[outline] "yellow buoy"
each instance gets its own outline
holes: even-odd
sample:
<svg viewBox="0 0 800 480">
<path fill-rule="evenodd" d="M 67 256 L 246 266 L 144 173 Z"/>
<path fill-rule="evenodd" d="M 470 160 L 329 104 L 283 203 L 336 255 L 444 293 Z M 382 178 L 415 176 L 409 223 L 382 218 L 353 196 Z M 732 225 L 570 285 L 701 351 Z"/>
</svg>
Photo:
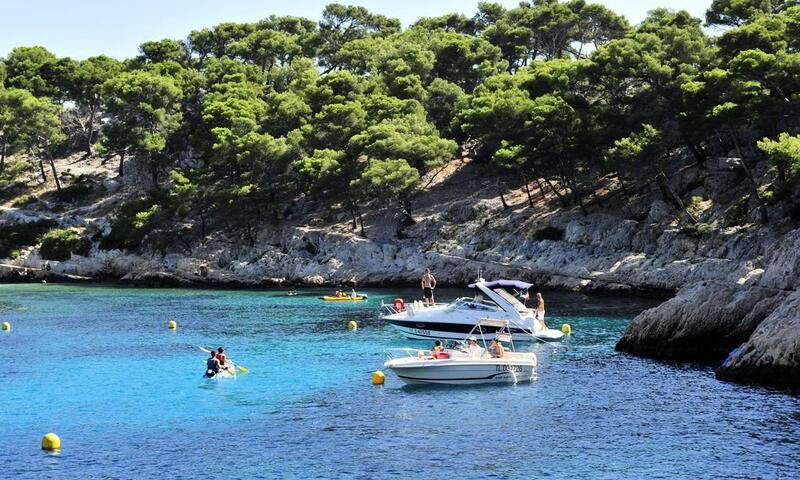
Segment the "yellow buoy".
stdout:
<svg viewBox="0 0 800 480">
<path fill-rule="evenodd" d="M 561 331 L 566 335 L 570 335 L 571 333 L 571 327 L 570 325 L 565 323 L 566 324 L 562 324 Z"/>
<path fill-rule="evenodd" d="M 61 442 L 59 436 L 52 432 L 44 435 L 42 439 L 41 445 L 41 449 L 51 451 L 60 450 L 61 446 Z"/>
<path fill-rule="evenodd" d="M 174 320 L 170 320 L 168 323 L 168 328 L 171 329 L 176 329 L 177 327 L 177 322 Z"/>
<path fill-rule="evenodd" d="M 348 324 L 348 329 L 353 331 L 357 330 L 358 326 L 357 322 L 353 320 L 350 320 Z"/>
<path fill-rule="evenodd" d="M 3 322 L 2 325 L 2 330 L 5 331 L 10 331 L 11 327 L 11 324 L 8 322 Z"/>
<path fill-rule="evenodd" d="M 377 385 L 383 385 L 385 380 L 385 376 L 383 372 L 381 371 L 374 371 L 372 375 L 372 384 Z"/>
</svg>

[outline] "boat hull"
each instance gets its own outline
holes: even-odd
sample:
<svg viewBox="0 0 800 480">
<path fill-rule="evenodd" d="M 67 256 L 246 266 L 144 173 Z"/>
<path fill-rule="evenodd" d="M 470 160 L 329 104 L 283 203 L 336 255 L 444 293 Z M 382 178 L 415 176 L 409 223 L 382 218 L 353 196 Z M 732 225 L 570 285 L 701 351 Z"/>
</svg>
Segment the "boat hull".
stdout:
<svg viewBox="0 0 800 480">
<path fill-rule="evenodd" d="M 393 371 L 399 379 L 408 384 L 474 385 L 479 384 L 504 383 L 517 383 L 530 381 L 535 378 L 536 364 L 535 356 L 527 359 L 510 361 L 503 359 L 477 360 L 457 360 L 453 359 L 435 360 L 401 359 L 387 361 L 384 366 Z"/>
<path fill-rule="evenodd" d="M 363 301 L 367 299 L 367 297 L 360 296 L 356 297 L 342 297 L 328 296 L 324 296 L 319 298 L 324 301 Z"/>
<path fill-rule="evenodd" d="M 214 376 L 210 377 L 203 373 L 203 378 L 211 381 L 215 381 L 231 379 L 236 379 L 236 366 L 232 366 L 227 369 L 221 370 Z"/>
<path fill-rule="evenodd" d="M 438 322 L 427 319 L 413 320 L 395 319 L 388 316 L 383 318 L 397 331 L 409 339 L 424 340 L 438 339 L 457 340 L 466 340 L 475 324 L 462 323 Z M 543 332 L 536 332 L 533 337 L 527 332 L 518 328 L 510 328 L 514 342 L 525 342 L 536 341 L 551 342 L 560 341 L 565 334 L 557 330 L 550 329 Z M 499 329 L 495 327 L 482 327 L 487 338 L 491 338 Z"/>
</svg>

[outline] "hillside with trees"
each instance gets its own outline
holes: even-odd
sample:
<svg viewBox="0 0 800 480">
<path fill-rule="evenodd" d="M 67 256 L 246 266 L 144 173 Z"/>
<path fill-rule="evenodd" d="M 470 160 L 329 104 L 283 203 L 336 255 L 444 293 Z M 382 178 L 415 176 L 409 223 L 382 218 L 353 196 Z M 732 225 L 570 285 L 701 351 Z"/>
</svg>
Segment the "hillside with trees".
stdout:
<svg viewBox="0 0 800 480">
<path fill-rule="evenodd" d="M 453 14 L 421 19 L 404 29 L 399 21 L 359 7 L 330 4 L 318 22 L 303 18 L 271 16 L 255 23 L 228 23 L 190 32 L 186 38 L 144 42 L 137 57 L 119 61 L 102 55 L 78 61 L 59 57 L 39 46 L 15 48 L 0 61 L 0 195 L 5 202 L 31 202 L 54 187 L 56 201 L 86 194 L 88 178 L 64 178 L 53 159 L 78 154 L 114 163 L 119 178 L 128 175 L 127 162 L 135 162 L 142 175 L 134 192 L 109 213 L 114 228 L 96 241 L 103 248 L 147 249 L 151 231 L 181 223 L 175 238 L 160 238 L 158 248 L 168 249 L 171 244 L 199 242 L 217 230 L 252 243 L 257 225 L 282 222 L 298 197 L 308 200 L 319 211 L 336 208 L 348 213 L 354 232 L 365 236 L 363 212 L 385 207 L 402 227 L 415 223 L 415 204 L 426 180 L 453 159 L 470 158 L 487 181 L 495 182 L 504 204 L 507 191 L 523 188 L 532 207 L 536 194 L 555 196 L 564 208 L 577 208 L 586 213 L 607 194 L 632 198 L 643 181 L 660 185 L 667 200 L 701 233 L 713 227 L 698 221 L 687 200 L 671 190 L 665 179 L 688 162 L 703 166 L 709 158 L 737 151 L 749 190 L 732 223 L 800 221 L 797 184 L 800 167 L 800 8 L 795 1 L 714 0 L 704 22 L 683 11 L 655 9 L 637 26 L 604 7 L 582 1 L 537 0 L 512 9 L 481 2 L 474 17 Z M 0 237 L 0 257 L 26 246 Z M 768 173 L 756 176 L 757 164 L 769 162 Z"/>
<path fill-rule="evenodd" d="M 666 8 L 655 9 L 637 26 L 603 6 L 581 1 L 533 0 L 511 9 L 480 2 L 476 14 L 423 18 L 404 28 L 399 21 L 359 7 L 330 4 L 318 20 L 274 15 L 254 23 L 228 23 L 190 32 L 186 38 L 143 42 L 136 58 L 60 58 L 41 46 L 18 46 L 0 60 L 0 280 L 5 281 L 120 281 L 143 285 L 258 287 L 282 285 L 418 285 L 420 271 L 433 267 L 441 285 L 462 285 L 478 276 L 527 279 L 544 288 L 675 296 L 634 319 L 616 348 L 635 354 L 677 360 L 722 362 L 720 378 L 774 385 L 800 385 L 800 33 L 800 3 L 795 0 L 713 0 L 704 20 Z"/>
</svg>

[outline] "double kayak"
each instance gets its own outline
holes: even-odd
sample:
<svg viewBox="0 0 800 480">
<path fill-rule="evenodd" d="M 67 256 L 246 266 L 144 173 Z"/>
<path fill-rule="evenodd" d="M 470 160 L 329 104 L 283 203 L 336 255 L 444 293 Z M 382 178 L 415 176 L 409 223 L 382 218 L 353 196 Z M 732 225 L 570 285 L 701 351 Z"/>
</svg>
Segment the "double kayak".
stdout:
<svg viewBox="0 0 800 480">
<path fill-rule="evenodd" d="M 226 368 L 221 370 L 215 374 L 208 375 L 211 373 L 207 370 L 203 375 L 203 377 L 209 380 L 236 379 L 236 369 L 235 365 L 231 364 Z"/>
<path fill-rule="evenodd" d="M 368 297 L 365 295 L 354 296 L 324 296 L 319 298 L 324 301 L 362 301 L 367 300 Z"/>
</svg>

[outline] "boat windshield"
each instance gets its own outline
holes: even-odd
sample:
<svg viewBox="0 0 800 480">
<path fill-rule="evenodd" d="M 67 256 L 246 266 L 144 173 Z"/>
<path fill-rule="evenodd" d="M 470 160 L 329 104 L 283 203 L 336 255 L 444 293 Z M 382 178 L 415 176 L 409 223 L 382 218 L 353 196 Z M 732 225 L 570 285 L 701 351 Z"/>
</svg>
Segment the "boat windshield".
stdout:
<svg viewBox="0 0 800 480">
<path fill-rule="evenodd" d="M 488 302 L 483 300 L 479 300 L 466 298 L 460 298 L 454 303 L 454 308 L 460 310 L 472 310 L 487 311 L 495 312 L 499 310 L 498 306 L 492 302 Z"/>
<path fill-rule="evenodd" d="M 491 290 L 501 296 L 504 300 L 508 301 L 519 313 L 529 313 L 529 309 L 513 295 L 506 290 L 502 288 L 495 288 Z"/>
</svg>

